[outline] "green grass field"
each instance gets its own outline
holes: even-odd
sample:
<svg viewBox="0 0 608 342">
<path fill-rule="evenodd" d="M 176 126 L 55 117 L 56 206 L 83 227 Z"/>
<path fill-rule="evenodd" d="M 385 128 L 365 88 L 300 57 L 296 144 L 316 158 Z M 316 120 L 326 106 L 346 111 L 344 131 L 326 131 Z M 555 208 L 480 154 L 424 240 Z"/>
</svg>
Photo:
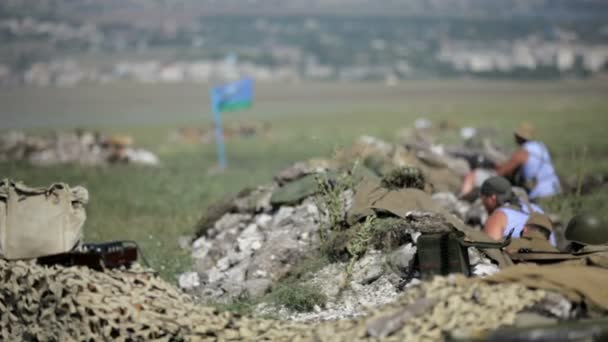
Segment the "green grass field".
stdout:
<svg viewBox="0 0 608 342">
<path fill-rule="evenodd" d="M 93 241 L 123 239 L 138 240 L 153 267 L 169 280 L 188 266 L 189 257 L 177 244 L 178 236 L 192 233 L 195 224 L 207 204 L 244 187 L 270 181 L 275 172 L 295 161 L 317 156 L 330 156 L 336 148 L 349 145 L 358 135 L 367 134 L 392 140 L 399 128 L 411 125 L 416 118 L 423 116 L 433 119 L 448 119 L 460 125 L 494 126 L 500 129 L 497 141 L 511 142 L 511 130 L 523 119 L 537 124 L 540 138 L 550 146 L 560 174 L 577 173 L 582 166 L 585 172 L 608 172 L 608 96 L 608 83 L 603 81 L 571 82 L 532 82 L 526 83 L 466 81 L 408 82 L 391 88 L 378 84 L 317 84 L 261 85 L 257 88 L 254 107 L 251 111 L 225 114 L 225 120 L 267 120 L 273 125 L 270 137 L 229 140 L 227 144 L 229 169 L 221 175 L 207 172 L 216 164 L 215 146 L 171 144 L 167 142 L 168 132 L 178 127 L 207 125 L 210 121 L 206 87 L 182 85 L 160 86 L 139 86 L 127 84 L 108 86 L 86 86 L 75 89 L 13 89 L 0 92 L 0 120 L 2 129 L 22 129 L 35 132 L 78 127 L 98 129 L 106 133 L 118 132 L 134 135 L 136 142 L 154 150 L 162 160 L 162 168 L 148 168 L 125 165 L 98 168 L 67 166 L 35 168 L 22 163 L 0 163 L 0 176 L 21 180 L 30 185 L 39 186 L 58 181 L 88 187 L 91 198 L 85 230 L 86 240 Z M 581 206 L 589 210 L 608 211 L 606 192 L 598 192 L 580 202 L 571 196 L 551 203 L 552 208 L 569 214 Z"/>
</svg>

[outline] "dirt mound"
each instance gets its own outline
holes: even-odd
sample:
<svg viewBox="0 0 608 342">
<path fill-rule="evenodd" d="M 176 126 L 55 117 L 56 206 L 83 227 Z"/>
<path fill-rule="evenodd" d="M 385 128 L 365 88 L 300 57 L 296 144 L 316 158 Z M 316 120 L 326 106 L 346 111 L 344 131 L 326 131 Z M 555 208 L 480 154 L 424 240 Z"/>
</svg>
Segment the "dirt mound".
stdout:
<svg viewBox="0 0 608 342">
<path fill-rule="evenodd" d="M 238 122 L 234 123 L 229 123 L 224 125 L 223 131 L 225 139 L 230 140 L 236 138 L 247 138 L 263 136 L 264 137 L 268 137 L 271 132 L 271 124 L 268 122 Z M 198 128 L 196 127 L 186 127 L 180 128 L 170 133 L 168 139 L 171 142 L 175 142 L 191 144 L 210 144 L 215 142 L 215 128 L 212 126 Z"/>
<path fill-rule="evenodd" d="M 467 227 L 464 223 L 481 224 L 487 215 L 480 201 L 472 203 L 460 200 L 453 194 L 460 190 L 462 177 L 481 159 L 494 162 L 505 158 L 504 154 L 489 142 L 483 130 L 464 133 L 460 144 L 439 145 L 426 127 L 409 132 L 404 144 L 394 144 L 369 136 L 361 136 L 350 147 L 338 150 L 332 158 L 318 158 L 298 162 L 277 173 L 272 183 L 242 192 L 210 206 L 199 222 L 191 248 L 195 269 L 180 276 L 179 286 L 204 299 L 228 303 L 246 300 L 252 311 L 262 315 L 276 315 L 298 321 L 314 321 L 358 317 L 370 307 L 381 306 L 396 300 L 401 292 L 420 277 L 417 266 L 413 265 L 420 235 L 456 232 L 480 242 L 486 236 Z M 475 275 L 493 274 L 511 262 L 500 251 L 469 247 L 467 256 L 470 268 Z M 310 301 L 297 293 L 309 293 Z"/>
<path fill-rule="evenodd" d="M 448 232 L 455 229 L 445 210 L 426 193 L 436 188 L 424 170 L 439 168 L 425 164 L 402 148 L 371 137 L 362 137 L 349 149 L 341 151 L 332 160 L 314 159 L 308 162 L 299 162 L 276 174 L 273 183 L 246 190 L 209 207 L 199 222 L 191 248 L 195 269 L 180 276 L 179 283 L 182 288 L 205 300 L 228 303 L 245 299 L 262 302 L 254 308 L 259 314 L 276 314 L 302 321 L 312 321 L 360 316 L 367 308 L 385 304 L 395 300 L 406 285 L 418 275 L 410 270 L 417 239 L 422 233 Z M 390 192 L 386 199 L 405 200 L 412 208 L 403 207 L 399 215 L 375 209 L 367 194 L 355 194 L 365 178 Z M 494 272 L 499 269 L 486 257 L 472 248 L 472 266 L 479 275 Z M 306 292 L 316 299 L 309 301 L 299 299 L 296 292 Z M 363 161 L 370 156 L 381 157 L 375 164 Z M 312 269 L 300 270 L 305 264 L 316 264 Z M 407 164 L 415 160 L 426 169 Z M 445 166 L 440 166 L 442 172 L 454 172 Z"/>
<path fill-rule="evenodd" d="M 76 130 L 71 132 L 58 132 L 49 136 L 43 136 L 27 135 L 21 132 L 13 131 L 3 134 L 0 138 L 0 161 L 26 161 L 36 166 L 46 166 L 59 164 L 102 165 L 114 163 L 130 163 L 153 166 L 160 165 L 158 157 L 151 152 L 144 149 L 133 146 L 133 137 L 120 135 L 105 137 L 96 132 Z"/>
</svg>

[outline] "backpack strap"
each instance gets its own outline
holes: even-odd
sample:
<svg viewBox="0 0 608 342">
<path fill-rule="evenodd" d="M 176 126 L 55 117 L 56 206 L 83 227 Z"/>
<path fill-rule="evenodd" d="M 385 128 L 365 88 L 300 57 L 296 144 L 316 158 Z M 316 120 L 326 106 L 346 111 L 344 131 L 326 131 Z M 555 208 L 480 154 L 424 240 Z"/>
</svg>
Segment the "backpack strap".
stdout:
<svg viewBox="0 0 608 342">
<path fill-rule="evenodd" d="M 509 209 L 523 214 L 527 214 L 524 209 L 521 205 L 512 204 L 511 202 L 500 207 L 499 209 Z M 530 206 L 528 209 L 529 209 L 532 207 Z"/>
</svg>

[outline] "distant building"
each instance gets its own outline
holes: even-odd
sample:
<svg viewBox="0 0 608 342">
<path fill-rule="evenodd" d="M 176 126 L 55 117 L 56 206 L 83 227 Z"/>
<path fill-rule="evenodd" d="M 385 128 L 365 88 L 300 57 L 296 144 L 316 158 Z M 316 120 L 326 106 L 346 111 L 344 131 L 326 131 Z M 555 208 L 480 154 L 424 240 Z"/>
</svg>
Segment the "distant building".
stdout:
<svg viewBox="0 0 608 342">
<path fill-rule="evenodd" d="M 185 77 L 185 72 L 184 67 L 180 64 L 173 64 L 167 65 L 161 68 L 158 75 L 158 78 L 161 82 L 176 83 L 184 81 Z"/>
<path fill-rule="evenodd" d="M 556 65 L 558 69 L 562 72 L 572 69 L 574 66 L 576 58 L 573 50 L 566 47 L 562 47 L 557 51 L 556 60 Z"/>
</svg>

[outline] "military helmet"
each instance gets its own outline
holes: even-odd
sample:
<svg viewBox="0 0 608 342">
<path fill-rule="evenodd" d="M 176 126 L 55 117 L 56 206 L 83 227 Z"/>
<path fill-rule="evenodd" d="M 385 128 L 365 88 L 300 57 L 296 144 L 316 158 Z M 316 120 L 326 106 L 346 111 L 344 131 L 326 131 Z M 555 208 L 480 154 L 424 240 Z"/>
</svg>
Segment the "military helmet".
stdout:
<svg viewBox="0 0 608 342">
<path fill-rule="evenodd" d="M 570 241 L 586 245 L 599 245 L 608 243 L 608 227 L 603 223 L 601 219 L 596 216 L 585 214 L 580 214 L 573 217 L 569 222 L 565 230 L 565 238 Z"/>
<path fill-rule="evenodd" d="M 506 195 L 512 193 L 512 187 L 509 181 L 505 178 L 501 176 L 493 176 L 484 181 L 480 189 L 480 193 L 485 196 L 498 195 Z"/>
<path fill-rule="evenodd" d="M 512 189 L 511 183 L 505 178 L 501 176 L 493 176 L 495 177 L 488 178 L 482 185 L 480 189 L 480 195 L 485 196 L 489 196 L 496 195 L 497 203 L 499 206 L 504 204 L 508 202 L 517 203 L 517 198 Z"/>
</svg>

